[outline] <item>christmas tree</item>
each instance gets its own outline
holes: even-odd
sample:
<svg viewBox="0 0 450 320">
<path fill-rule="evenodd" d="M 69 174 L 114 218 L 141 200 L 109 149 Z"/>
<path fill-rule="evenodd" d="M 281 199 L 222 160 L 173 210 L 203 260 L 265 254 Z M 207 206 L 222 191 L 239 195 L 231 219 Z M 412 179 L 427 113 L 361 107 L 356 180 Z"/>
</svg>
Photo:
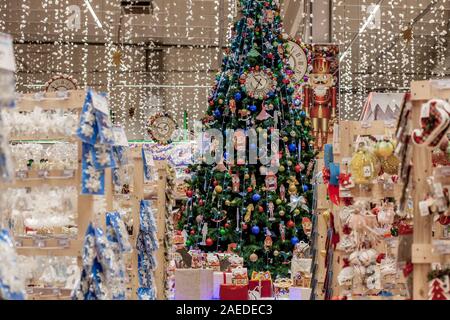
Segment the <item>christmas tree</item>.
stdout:
<svg viewBox="0 0 450 320">
<path fill-rule="evenodd" d="M 307 242 L 310 231 L 310 208 L 312 201 L 311 181 L 315 154 L 312 145 L 310 121 L 302 107 L 301 95 L 296 93 L 307 78 L 298 75 L 288 66 L 293 56 L 289 52 L 289 42 L 283 34 L 278 1 L 240 0 L 242 16 L 235 24 L 232 30 L 231 46 L 227 51 L 209 99 L 209 105 L 206 116 L 202 120 L 204 134 L 203 138 L 208 137 L 207 144 L 217 162 L 197 161 L 188 169 L 191 174 L 188 184 L 186 210 L 177 227 L 185 232 L 186 246 L 209 251 L 226 251 L 232 248 L 243 257 L 249 272 L 269 270 L 275 275 L 288 276 L 293 247 L 301 240 Z M 211 132 L 219 132 L 226 144 L 221 143 L 217 135 L 209 141 Z M 222 148 L 224 144 L 229 147 L 231 142 L 231 148 Z M 236 150 L 237 160 L 233 159 Z"/>
</svg>

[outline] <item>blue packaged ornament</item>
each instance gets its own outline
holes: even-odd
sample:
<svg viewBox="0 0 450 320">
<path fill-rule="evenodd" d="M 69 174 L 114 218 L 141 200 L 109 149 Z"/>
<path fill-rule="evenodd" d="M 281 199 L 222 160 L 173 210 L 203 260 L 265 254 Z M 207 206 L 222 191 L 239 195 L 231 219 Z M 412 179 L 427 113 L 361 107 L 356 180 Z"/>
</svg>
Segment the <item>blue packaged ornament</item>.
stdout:
<svg viewBox="0 0 450 320">
<path fill-rule="evenodd" d="M 255 235 L 259 234 L 260 230 L 260 229 L 259 227 L 255 225 L 256 226 L 253 226 L 251 230 L 254 235 Z"/>
<path fill-rule="evenodd" d="M 82 185 L 82 194 L 97 195 L 103 195 L 105 190 L 105 174 L 104 169 L 96 169 L 94 161 L 95 153 L 94 146 L 90 144 L 82 142 L 82 175 L 81 179 Z"/>
</svg>

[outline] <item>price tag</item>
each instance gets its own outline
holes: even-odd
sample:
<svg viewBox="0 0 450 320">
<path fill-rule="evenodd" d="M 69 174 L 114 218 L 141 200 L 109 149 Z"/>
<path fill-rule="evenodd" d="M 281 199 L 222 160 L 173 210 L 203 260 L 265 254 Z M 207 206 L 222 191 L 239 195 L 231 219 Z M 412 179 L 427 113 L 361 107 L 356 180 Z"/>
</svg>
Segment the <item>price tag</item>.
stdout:
<svg viewBox="0 0 450 320">
<path fill-rule="evenodd" d="M 49 173 L 48 170 L 39 170 L 38 173 L 38 177 L 41 178 L 47 178 Z"/>
<path fill-rule="evenodd" d="M 428 201 L 424 200 L 426 201 L 420 201 L 419 204 L 419 209 L 421 216 L 428 216 L 430 214 L 429 210 Z"/>
<path fill-rule="evenodd" d="M 15 246 L 18 247 L 22 247 L 23 245 L 23 244 L 22 240 L 16 240 L 15 242 Z"/>
<path fill-rule="evenodd" d="M 423 104 L 421 108 L 421 118 L 428 118 L 429 116 L 430 109 L 430 105 L 426 103 L 427 104 Z"/>
<path fill-rule="evenodd" d="M 67 170 L 63 170 L 63 176 L 69 178 L 75 177 L 74 176 L 74 170 L 70 170 L 66 169 Z"/>
<path fill-rule="evenodd" d="M 113 127 L 114 141 L 115 141 L 114 145 L 128 147 L 129 145 L 127 137 L 123 127 Z"/>
<path fill-rule="evenodd" d="M 363 166 L 363 171 L 364 177 L 371 177 L 372 175 L 372 171 L 370 166 L 365 166 L 364 168 Z"/>
<path fill-rule="evenodd" d="M 34 242 L 34 246 L 39 248 L 43 248 L 46 247 L 46 241 L 41 239 L 35 239 Z"/>
<path fill-rule="evenodd" d="M 93 104 L 94 108 L 99 111 L 106 115 L 109 115 L 109 109 L 108 102 L 107 98 L 95 92 L 92 92 L 92 96 Z"/>
<path fill-rule="evenodd" d="M 28 176 L 28 172 L 24 170 L 21 170 L 16 173 L 16 177 L 19 179 L 26 179 Z"/>
<path fill-rule="evenodd" d="M 9 71 L 14 72 L 16 71 L 16 67 L 13 49 L 13 39 L 10 35 L 2 33 L 0 33 L 0 69 L 4 69 Z"/>
<path fill-rule="evenodd" d="M 65 248 L 69 247 L 70 242 L 69 239 L 58 239 L 58 246 L 61 247 Z"/>
<path fill-rule="evenodd" d="M 444 195 L 442 185 L 441 183 L 435 183 L 434 185 L 434 189 L 435 197 L 439 198 L 444 197 Z"/>
</svg>

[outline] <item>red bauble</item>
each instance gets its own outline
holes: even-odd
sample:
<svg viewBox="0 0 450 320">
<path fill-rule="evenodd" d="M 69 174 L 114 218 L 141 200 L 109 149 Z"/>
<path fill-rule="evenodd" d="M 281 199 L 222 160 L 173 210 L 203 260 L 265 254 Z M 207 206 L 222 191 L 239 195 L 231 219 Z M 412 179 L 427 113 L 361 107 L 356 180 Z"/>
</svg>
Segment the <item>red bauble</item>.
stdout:
<svg viewBox="0 0 450 320">
<path fill-rule="evenodd" d="M 190 229 L 190 234 L 192 235 L 196 235 L 194 234 L 196 233 L 194 229 L 192 229 L 191 231 Z"/>
<path fill-rule="evenodd" d="M 245 230 L 248 228 L 247 224 L 245 223 L 242 224 L 242 229 Z"/>
<path fill-rule="evenodd" d="M 212 246 L 214 242 L 211 238 L 207 238 L 206 241 L 206 245 L 208 246 Z"/>
<path fill-rule="evenodd" d="M 224 226 L 225 228 L 229 228 L 230 226 L 229 222 L 228 224 L 227 222 Z"/>
<path fill-rule="evenodd" d="M 188 174 L 190 173 L 190 169 L 188 167 L 186 170 L 185 168 L 185 173 Z"/>
<path fill-rule="evenodd" d="M 198 204 L 199 206 L 203 206 L 204 204 L 204 203 L 203 199 L 199 199 Z"/>
<path fill-rule="evenodd" d="M 290 220 L 286 223 L 287 228 L 294 228 L 295 226 L 295 225 L 294 221 Z"/>
<path fill-rule="evenodd" d="M 254 190 L 253 189 L 252 187 L 248 187 L 247 190 L 248 193 L 250 193 Z"/>
<path fill-rule="evenodd" d="M 191 190 L 187 190 L 186 192 L 186 196 L 190 198 L 193 196 L 193 191 Z"/>
<path fill-rule="evenodd" d="M 267 56 L 268 59 L 273 59 L 273 57 L 274 57 L 272 53 L 268 53 Z"/>
<path fill-rule="evenodd" d="M 297 164 L 294 169 L 295 169 L 296 173 L 300 173 L 301 172 L 301 168 L 300 164 Z"/>
<path fill-rule="evenodd" d="M 381 253 L 377 256 L 376 261 L 376 262 L 380 264 L 383 259 L 385 259 L 386 255 L 385 253 Z"/>
<path fill-rule="evenodd" d="M 439 218 L 439 220 L 438 220 L 441 225 L 446 225 L 450 224 L 450 216 L 446 216 L 442 214 Z"/>
<path fill-rule="evenodd" d="M 260 213 L 264 212 L 264 209 L 261 205 L 260 207 L 259 205 L 258 210 Z"/>
<path fill-rule="evenodd" d="M 218 185 L 218 181 L 216 180 L 214 180 L 213 183 L 214 186 L 217 186 Z"/>
</svg>

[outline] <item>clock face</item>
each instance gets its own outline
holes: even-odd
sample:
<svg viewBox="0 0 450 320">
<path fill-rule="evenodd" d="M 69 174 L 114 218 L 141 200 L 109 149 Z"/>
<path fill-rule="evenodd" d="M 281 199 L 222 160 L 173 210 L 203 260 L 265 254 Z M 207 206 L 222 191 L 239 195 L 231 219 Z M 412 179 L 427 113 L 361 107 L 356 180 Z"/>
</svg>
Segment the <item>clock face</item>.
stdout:
<svg viewBox="0 0 450 320">
<path fill-rule="evenodd" d="M 289 41 L 287 46 L 288 62 L 291 68 L 294 72 L 294 82 L 300 82 L 306 74 L 308 66 L 308 60 L 305 52 L 302 47 L 293 41 Z"/>
<path fill-rule="evenodd" d="M 248 75 L 246 80 L 245 85 L 247 92 L 250 96 L 255 98 L 264 99 L 270 91 L 274 90 L 275 84 L 273 79 L 267 73 L 260 71 L 255 71 L 257 72 L 252 72 Z"/>
<path fill-rule="evenodd" d="M 154 117 L 150 120 L 149 127 L 149 133 L 153 139 L 160 143 L 165 144 L 169 142 L 176 128 L 176 124 L 174 120 L 168 116 L 162 115 Z"/>
<path fill-rule="evenodd" d="M 46 88 L 44 89 L 48 92 L 64 91 L 73 90 L 77 90 L 78 88 L 77 82 L 71 76 L 63 75 L 59 75 L 54 77 L 46 83 Z"/>
</svg>

